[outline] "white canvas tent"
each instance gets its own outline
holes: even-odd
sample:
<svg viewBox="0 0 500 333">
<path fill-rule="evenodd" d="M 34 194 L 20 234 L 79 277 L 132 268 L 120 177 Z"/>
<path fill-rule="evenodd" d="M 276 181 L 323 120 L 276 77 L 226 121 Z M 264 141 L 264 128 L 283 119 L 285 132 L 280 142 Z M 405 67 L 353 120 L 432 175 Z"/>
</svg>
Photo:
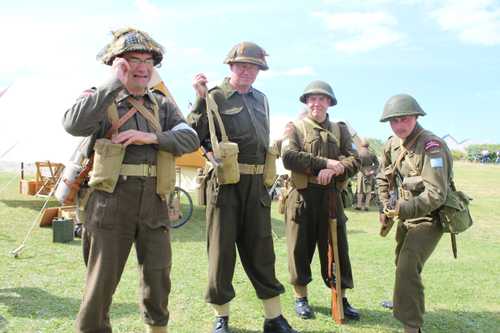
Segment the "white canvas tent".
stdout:
<svg viewBox="0 0 500 333">
<path fill-rule="evenodd" d="M 72 137 L 64 131 L 61 121 L 64 112 L 78 94 L 76 89 L 71 97 L 58 95 L 56 91 L 47 86 L 47 82 L 37 82 L 33 80 L 21 80 L 13 83 L 8 89 L 4 90 L 0 99 L 0 113 L 1 117 L 0 128 L 1 137 L 0 144 L 0 162 L 27 162 L 31 163 L 40 160 L 49 160 L 59 162 L 65 162 L 72 154 L 80 139 Z"/>
</svg>

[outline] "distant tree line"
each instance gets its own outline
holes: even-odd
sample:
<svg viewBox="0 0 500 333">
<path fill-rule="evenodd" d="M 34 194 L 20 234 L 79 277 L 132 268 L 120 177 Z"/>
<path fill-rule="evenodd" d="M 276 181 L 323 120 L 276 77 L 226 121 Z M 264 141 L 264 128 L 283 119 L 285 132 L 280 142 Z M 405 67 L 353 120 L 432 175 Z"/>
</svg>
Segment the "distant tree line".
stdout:
<svg viewBox="0 0 500 333">
<path fill-rule="evenodd" d="M 500 144 L 474 144 L 470 145 L 466 148 L 467 154 L 461 153 L 460 159 L 466 159 L 470 161 L 485 163 L 500 163 Z"/>
</svg>

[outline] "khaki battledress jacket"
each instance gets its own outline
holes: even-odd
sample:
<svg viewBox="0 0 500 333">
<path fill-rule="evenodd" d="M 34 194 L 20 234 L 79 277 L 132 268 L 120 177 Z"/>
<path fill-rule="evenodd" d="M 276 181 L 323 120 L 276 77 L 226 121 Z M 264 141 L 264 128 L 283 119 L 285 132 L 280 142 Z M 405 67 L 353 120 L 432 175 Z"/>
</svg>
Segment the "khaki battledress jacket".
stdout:
<svg viewBox="0 0 500 333">
<path fill-rule="evenodd" d="M 114 292 L 119 282 L 132 245 L 135 245 L 139 269 L 141 294 L 140 307 L 146 325 L 167 326 L 169 315 L 167 307 L 170 288 L 171 249 L 167 205 L 156 192 L 156 176 L 144 176 L 120 176 L 113 193 L 96 190 L 91 193 L 85 209 L 86 218 L 82 240 L 84 260 L 87 267 L 86 286 L 76 325 L 78 333 L 102 332 L 111 332 L 109 309 Z M 75 136 L 92 136 L 91 142 L 104 137 L 111 125 L 107 115 L 107 109 L 112 103 L 116 104 L 119 117 L 123 116 L 132 107 L 126 99 L 130 96 L 121 82 L 117 79 L 113 79 L 99 87 L 86 90 L 63 116 L 63 125 L 67 132 Z M 160 94 L 148 92 L 144 97 L 144 107 L 153 113 L 153 97 L 157 101 L 162 132 L 157 133 L 159 144 L 138 145 L 132 144 L 126 147 L 123 163 L 156 165 L 157 154 L 158 150 L 164 150 L 177 155 L 194 151 L 199 147 L 199 141 L 195 132 L 186 123 L 176 106 Z M 118 131 L 135 130 L 146 132 L 155 132 L 144 117 L 138 111 L 120 127 Z M 88 150 L 92 151 L 92 143 Z"/>
<path fill-rule="evenodd" d="M 236 247 L 243 266 L 260 299 L 269 299 L 284 292 L 284 288 L 275 276 L 275 255 L 273 245 L 270 210 L 271 199 L 264 185 L 262 172 L 253 174 L 243 173 L 240 168 L 240 181 L 235 184 L 218 184 L 214 172 L 210 175 L 207 183 L 206 194 L 207 201 L 206 216 L 207 221 L 208 285 L 205 298 L 208 303 L 221 305 L 227 303 L 236 296 L 232 283 L 236 260 Z M 241 94 L 233 89 L 227 77 L 222 83 L 209 91 L 218 107 L 229 141 L 237 143 L 239 149 L 238 163 L 263 167 L 269 145 L 269 119 L 267 98 L 263 93 L 251 87 L 247 93 Z M 198 98 L 188 118 L 188 123 L 196 130 L 203 145 L 208 150 L 212 152 L 205 99 Z M 219 127 L 216 122 L 217 138 L 221 140 Z"/>
<path fill-rule="evenodd" d="M 285 213 L 290 281 L 293 285 L 305 286 L 313 279 L 310 266 L 317 246 L 320 260 L 322 277 L 325 284 L 329 287 L 331 282 L 327 275 L 328 269 L 327 257 L 328 249 L 329 221 L 329 197 L 332 190 L 336 192 L 337 233 L 342 281 L 342 288 L 354 288 L 348 245 L 346 226 L 347 218 L 345 214 L 340 191 L 339 184 L 356 174 L 360 163 L 358 155 L 346 125 L 342 122 L 337 123 L 340 134 L 338 138 L 333 138 L 327 131 L 334 133 L 329 117 L 322 123 L 318 123 L 311 119 L 301 119 L 294 124 L 294 131 L 282 144 L 282 157 L 285 168 L 294 172 L 306 175 L 308 179 L 307 187 L 303 189 L 298 189 L 292 178 L 292 188 L 287 197 Z M 332 182 L 328 185 L 321 185 L 317 183 L 316 178 L 319 172 L 327 167 L 327 159 L 339 160 L 345 167 L 344 175 L 332 178 Z"/>
<path fill-rule="evenodd" d="M 422 327 L 425 309 L 424 296 L 424 288 L 421 277 L 423 266 L 434 250 L 442 236 L 442 229 L 436 213 L 443 204 L 449 190 L 452 177 L 452 159 L 451 154 L 445 142 L 434 134 L 425 130 L 417 123 L 415 129 L 403 142 L 397 137 L 390 137 L 384 147 L 380 171 L 377 177 L 378 193 L 382 208 L 389 204 L 390 191 L 394 189 L 398 194 L 399 199 L 395 208 L 399 213 L 399 221 L 396 233 L 396 275 L 394 293 L 394 316 L 403 323 L 412 327 Z"/>
</svg>

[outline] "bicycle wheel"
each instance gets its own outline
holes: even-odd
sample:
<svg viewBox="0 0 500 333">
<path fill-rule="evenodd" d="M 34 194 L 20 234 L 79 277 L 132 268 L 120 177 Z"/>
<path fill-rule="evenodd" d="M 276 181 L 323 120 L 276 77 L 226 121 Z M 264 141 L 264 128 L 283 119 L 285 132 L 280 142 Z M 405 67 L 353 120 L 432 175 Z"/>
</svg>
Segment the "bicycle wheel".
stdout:
<svg viewBox="0 0 500 333">
<path fill-rule="evenodd" d="M 176 186 L 173 192 L 169 194 L 168 207 L 168 212 L 169 216 L 170 224 L 172 228 L 178 228 L 182 226 L 188 222 L 192 215 L 193 211 L 193 204 L 192 199 L 188 192 L 181 188 Z"/>
</svg>

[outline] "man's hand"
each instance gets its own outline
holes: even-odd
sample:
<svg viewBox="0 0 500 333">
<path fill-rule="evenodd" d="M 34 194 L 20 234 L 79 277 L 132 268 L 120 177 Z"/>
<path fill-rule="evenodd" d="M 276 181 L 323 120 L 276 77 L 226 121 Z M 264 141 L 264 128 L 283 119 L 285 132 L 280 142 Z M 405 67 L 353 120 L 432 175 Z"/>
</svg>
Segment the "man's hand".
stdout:
<svg viewBox="0 0 500 333">
<path fill-rule="evenodd" d="M 196 75 L 195 76 L 192 82 L 192 85 L 196 92 L 197 96 L 201 98 L 205 98 L 207 91 L 207 87 L 206 85 L 208 81 L 204 73 L 200 73 Z"/>
<path fill-rule="evenodd" d="M 158 139 L 156 135 L 157 134 L 135 130 L 127 130 L 120 133 L 113 137 L 112 137 L 111 141 L 114 143 L 118 143 L 122 144 L 126 147 L 130 144 L 140 145 L 149 144 L 158 144 Z"/>
<path fill-rule="evenodd" d="M 120 57 L 116 57 L 113 62 L 112 65 L 112 70 L 116 77 L 121 81 L 124 86 L 126 86 L 128 81 L 128 74 L 130 70 L 130 66 L 127 61 L 126 59 Z"/>
<path fill-rule="evenodd" d="M 395 209 L 384 208 L 384 210 L 383 212 L 386 217 L 392 219 L 397 219 L 399 214 L 399 212 Z"/>
<path fill-rule="evenodd" d="M 318 183 L 322 185 L 328 185 L 331 181 L 332 177 L 336 174 L 335 173 L 333 170 L 329 169 L 322 169 L 319 173 L 317 177 Z"/>
<path fill-rule="evenodd" d="M 328 159 L 327 162 L 327 168 L 333 170 L 335 176 L 338 176 L 343 174 L 345 170 L 345 168 L 344 166 L 340 161 L 332 159 Z"/>
</svg>

